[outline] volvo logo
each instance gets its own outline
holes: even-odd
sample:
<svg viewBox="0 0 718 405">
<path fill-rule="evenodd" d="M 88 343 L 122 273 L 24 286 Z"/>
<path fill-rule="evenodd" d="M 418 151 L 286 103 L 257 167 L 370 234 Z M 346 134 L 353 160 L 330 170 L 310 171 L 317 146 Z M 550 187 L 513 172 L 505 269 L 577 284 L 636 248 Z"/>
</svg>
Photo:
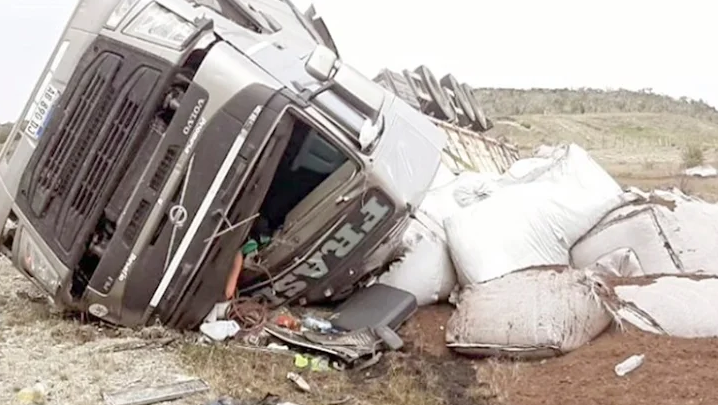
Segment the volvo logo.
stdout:
<svg viewBox="0 0 718 405">
<path fill-rule="evenodd" d="M 188 136 L 191 132 L 195 125 L 199 116 L 203 109 L 206 101 L 206 99 L 199 99 L 193 109 L 182 131 L 185 136 Z"/>
</svg>

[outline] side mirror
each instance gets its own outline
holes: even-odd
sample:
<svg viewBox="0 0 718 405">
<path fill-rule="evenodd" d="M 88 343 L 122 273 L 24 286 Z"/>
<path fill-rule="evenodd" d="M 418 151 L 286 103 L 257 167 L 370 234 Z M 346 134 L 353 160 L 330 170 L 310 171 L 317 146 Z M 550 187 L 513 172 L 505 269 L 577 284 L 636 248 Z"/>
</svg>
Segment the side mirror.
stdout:
<svg viewBox="0 0 718 405">
<path fill-rule="evenodd" d="M 338 59 L 337 55 L 327 47 L 322 45 L 318 45 L 308 58 L 305 64 L 305 69 L 310 76 L 319 81 L 324 82 L 329 80 L 335 72 Z"/>
</svg>

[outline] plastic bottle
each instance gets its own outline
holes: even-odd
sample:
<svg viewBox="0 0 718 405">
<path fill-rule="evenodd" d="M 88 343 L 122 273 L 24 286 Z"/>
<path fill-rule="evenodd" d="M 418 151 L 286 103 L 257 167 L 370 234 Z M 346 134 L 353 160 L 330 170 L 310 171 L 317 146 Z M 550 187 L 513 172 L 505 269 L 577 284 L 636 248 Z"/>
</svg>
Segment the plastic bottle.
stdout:
<svg viewBox="0 0 718 405">
<path fill-rule="evenodd" d="M 324 333 L 331 331 L 333 327 L 332 323 L 324 319 L 315 316 L 309 315 L 305 315 L 302 319 L 302 325 L 306 328 L 312 330 L 318 331 Z"/>
<path fill-rule="evenodd" d="M 642 365 L 644 361 L 645 355 L 641 354 L 642 355 L 634 355 L 630 357 L 621 363 L 615 366 L 614 370 L 616 374 L 620 377 L 624 376 L 629 373 L 636 369 Z"/>
</svg>

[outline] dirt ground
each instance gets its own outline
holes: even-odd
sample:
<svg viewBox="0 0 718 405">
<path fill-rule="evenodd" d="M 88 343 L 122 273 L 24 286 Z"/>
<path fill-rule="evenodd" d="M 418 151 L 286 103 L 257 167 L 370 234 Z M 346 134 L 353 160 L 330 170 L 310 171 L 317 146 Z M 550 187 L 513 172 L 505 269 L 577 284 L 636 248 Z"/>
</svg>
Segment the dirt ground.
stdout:
<svg viewBox="0 0 718 405">
<path fill-rule="evenodd" d="M 508 360 L 491 360 L 475 361 L 463 359 L 477 371 L 475 384 L 484 384 L 487 399 L 494 404 L 533 405 L 576 404 L 586 405 L 697 404 L 718 404 L 718 374 L 714 371 L 718 363 L 717 339 L 679 339 L 649 334 L 630 328 L 622 331 L 613 325 L 590 344 L 558 358 L 529 362 L 516 362 Z M 445 307 L 433 307 L 426 310 L 416 318 L 415 322 L 430 324 L 443 324 L 451 311 Z M 613 368 L 628 357 L 641 353 L 646 356 L 643 365 L 624 377 L 617 377 Z M 420 336 L 426 346 L 443 353 L 444 358 L 455 358 L 443 349 L 443 342 L 433 338 L 430 345 L 426 340 L 429 336 L 439 335 L 429 327 L 430 332 Z"/>
</svg>

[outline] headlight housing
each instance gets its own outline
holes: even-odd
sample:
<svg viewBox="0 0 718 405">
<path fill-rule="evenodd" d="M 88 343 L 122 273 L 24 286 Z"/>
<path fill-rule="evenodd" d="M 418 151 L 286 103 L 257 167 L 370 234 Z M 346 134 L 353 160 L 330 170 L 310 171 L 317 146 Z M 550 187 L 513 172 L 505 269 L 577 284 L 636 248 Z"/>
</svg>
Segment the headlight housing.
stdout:
<svg viewBox="0 0 718 405">
<path fill-rule="evenodd" d="M 49 294 L 54 295 L 57 291 L 61 283 L 60 276 L 52 267 L 44 255 L 31 239 L 27 232 L 23 231 L 20 236 L 19 262 L 20 266 L 36 280 L 45 287 L 45 289 Z"/>
<path fill-rule="evenodd" d="M 197 31 L 197 27 L 191 22 L 187 20 L 161 5 L 155 2 L 153 2 L 146 7 L 130 24 L 124 32 L 128 35 L 155 43 L 156 44 L 180 49 L 191 36 Z"/>
<path fill-rule="evenodd" d="M 112 30 L 116 29 L 120 23 L 126 16 L 133 7 L 137 4 L 139 0 L 122 0 L 115 8 L 105 24 L 105 27 Z"/>
</svg>

